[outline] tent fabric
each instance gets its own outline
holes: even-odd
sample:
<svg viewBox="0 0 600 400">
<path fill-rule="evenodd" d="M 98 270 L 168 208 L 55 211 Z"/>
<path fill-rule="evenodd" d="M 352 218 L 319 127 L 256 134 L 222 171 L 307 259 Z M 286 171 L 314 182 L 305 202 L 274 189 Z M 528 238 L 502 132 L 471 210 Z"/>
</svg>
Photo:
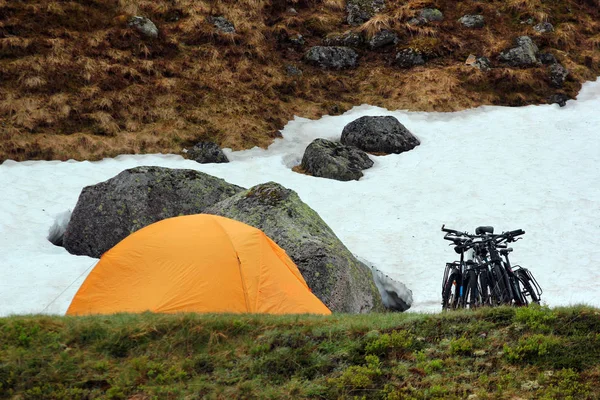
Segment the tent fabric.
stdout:
<svg viewBox="0 0 600 400">
<path fill-rule="evenodd" d="M 330 310 L 311 292 L 295 264 L 281 248 L 260 230 L 240 222 L 223 217 L 205 214 L 197 214 L 166 219 L 147 226 L 131 234 L 103 255 L 77 292 L 67 311 L 67 315 L 108 314 L 120 312 L 141 312 L 148 311 L 160 313 L 191 312 L 297 314 L 331 314 Z"/>
</svg>

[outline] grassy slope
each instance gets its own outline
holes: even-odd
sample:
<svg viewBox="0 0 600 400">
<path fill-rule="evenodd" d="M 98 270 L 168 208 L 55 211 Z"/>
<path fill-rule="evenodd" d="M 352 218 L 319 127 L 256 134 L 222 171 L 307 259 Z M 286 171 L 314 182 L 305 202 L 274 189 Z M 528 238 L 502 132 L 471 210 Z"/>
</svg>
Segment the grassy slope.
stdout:
<svg viewBox="0 0 600 400">
<path fill-rule="evenodd" d="M 600 68 L 600 9 L 598 0 L 429 0 L 389 1 L 386 11 L 356 29 L 368 35 L 384 27 L 396 30 L 402 39 L 395 49 L 416 48 L 430 55 L 427 65 L 404 71 L 389 64 L 396 49 L 377 51 L 360 50 L 360 67 L 352 71 L 327 72 L 303 64 L 302 55 L 309 46 L 320 44 L 325 36 L 352 28 L 345 23 L 344 0 L 53 0 L 0 0 L 0 159 L 93 159 L 125 153 L 146 152 L 175 152 L 200 140 L 212 140 L 234 149 L 268 145 L 293 114 L 314 118 L 324 113 L 336 114 L 362 102 L 395 109 L 450 111 L 486 104 L 520 105 L 545 102 L 548 96 L 558 91 L 575 97 L 583 81 L 596 78 Z M 525 34 L 532 36 L 543 52 L 550 51 L 572 72 L 562 90 L 550 87 L 545 66 L 524 70 L 504 68 L 495 61 L 500 51 L 510 46 L 515 37 Z M 154 20 L 161 32 L 158 39 L 146 40 L 126 25 L 130 15 L 144 15 Z M 418 28 L 405 23 L 422 7 L 438 7 L 445 13 L 445 21 Z M 497 68 L 484 74 L 463 64 L 470 53 L 488 56 Z M 236 25 L 235 35 L 219 34 L 206 20 L 207 15 L 224 15 Z M 465 13 L 483 13 L 488 25 L 482 30 L 463 28 L 456 20 Z M 551 21 L 557 30 L 551 34 L 539 34 L 521 20 Z M 286 36 L 300 33 L 307 41 L 300 50 L 285 42 Z M 305 72 L 301 78 L 285 75 L 286 64 L 296 64 Z M 297 16 L 285 11 L 290 4 L 298 10 Z"/>
<path fill-rule="evenodd" d="M 109 317 L 13 317 L 0 319 L 0 398 L 23 399 L 106 399 L 294 398 L 441 399 L 592 399 L 600 397 L 600 313 L 597 308 L 581 307 L 550 309 L 544 308 L 499 308 L 431 315 L 405 314 L 338 315 L 328 317 L 285 316 L 179 315 L 120 315 Z"/>
</svg>

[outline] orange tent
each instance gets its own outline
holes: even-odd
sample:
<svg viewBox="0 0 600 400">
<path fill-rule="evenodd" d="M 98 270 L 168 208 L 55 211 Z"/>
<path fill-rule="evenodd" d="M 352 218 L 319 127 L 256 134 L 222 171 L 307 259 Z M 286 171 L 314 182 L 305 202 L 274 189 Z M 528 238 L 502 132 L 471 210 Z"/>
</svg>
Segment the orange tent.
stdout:
<svg viewBox="0 0 600 400">
<path fill-rule="evenodd" d="M 205 214 L 199 214 L 172 218 L 160 221 L 134 232 L 104 254 L 77 292 L 67 312 L 68 315 L 101 314 L 150 311 L 161 313 L 190 312 L 211 312 L 297 314 L 305 313 L 331 314 L 330 310 L 311 292 L 296 266 L 283 250 L 260 230 L 237 221 L 222 217 Z"/>
</svg>

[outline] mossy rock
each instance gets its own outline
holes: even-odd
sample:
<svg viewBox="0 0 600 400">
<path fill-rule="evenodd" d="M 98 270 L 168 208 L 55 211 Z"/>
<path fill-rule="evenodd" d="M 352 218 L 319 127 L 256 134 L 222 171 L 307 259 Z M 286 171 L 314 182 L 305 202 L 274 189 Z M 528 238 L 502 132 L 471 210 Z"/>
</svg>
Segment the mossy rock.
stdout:
<svg viewBox="0 0 600 400">
<path fill-rule="evenodd" d="M 111 179 L 83 189 L 71 217 L 63 238 L 64 247 L 72 254 L 85 255 L 97 258 L 131 233 L 160 220 L 176 216 L 202 213 L 204 209 L 245 189 L 229 183 L 219 178 L 193 170 L 143 166 L 126 170 Z"/>
<path fill-rule="evenodd" d="M 297 265 L 308 285 L 316 296 L 334 312 L 361 313 L 385 310 L 370 268 L 357 260 L 316 212 L 303 202 L 295 192 L 273 182 L 267 182 L 253 187 L 228 198 L 206 209 L 205 212 L 234 219 L 261 229 L 281 247 L 282 247 Z"/>
</svg>

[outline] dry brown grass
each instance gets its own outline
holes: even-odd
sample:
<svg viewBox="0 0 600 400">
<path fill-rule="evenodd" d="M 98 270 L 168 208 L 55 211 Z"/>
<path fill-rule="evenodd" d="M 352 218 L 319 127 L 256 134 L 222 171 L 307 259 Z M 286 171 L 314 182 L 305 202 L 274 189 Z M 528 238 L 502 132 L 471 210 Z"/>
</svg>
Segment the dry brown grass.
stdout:
<svg viewBox="0 0 600 400">
<path fill-rule="evenodd" d="M 124 153 L 147 152 L 176 152 L 200 140 L 213 140 L 223 146 L 239 149 L 254 146 L 267 147 L 293 114 L 311 118 L 342 112 L 358 104 L 367 103 L 394 109 L 449 111 L 485 104 L 520 105 L 545 101 L 555 91 L 544 78 L 545 66 L 522 71 L 502 67 L 495 62 L 499 52 L 511 46 L 515 37 L 530 33 L 543 51 L 551 51 L 571 72 L 562 92 L 575 96 L 582 82 L 599 73 L 600 15 L 597 5 L 577 0 L 550 2 L 539 0 L 476 1 L 416 0 L 389 2 L 386 10 L 361 26 L 352 28 L 345 23 L 345 0 L 97 0 L 81 1 L 35 0 L 16 2 L 0 1 L 0 159 L 95 159 Z M 416 47 L 430 57 L 426 64 L 406 71 L 392 65 L 394 48 L 373 52 L 359 48 L 360 66 L 355 70 L 325 71 L 303 64 L 302 55 L 309 46 L 321 44 L 325 35 L 351 30 L 369 37 L 381 29 L 394 29 L 401 37 L 397 48 Z M 148 40 L 127 26 L 128 17 L 139 14 L 153 19 L 160 31 L 159 38 Z M 440 7 L 446 19 L 421 27 L 406 23 L 423 7 Z M 487 55 L 497 67 L 487 74 L 463 64 L 469 54 Z M 465 13 L 483 13 L 488 25 L 480 30 L 465 29 L 455 21 Z M 519 23 L 526 18 L 551 21 L 557 30 L 552 34 L 537 35 L 530 26 Z M 235 25 L 236 34 L 218 33 L 206 17 L 223 15 Z M 304 72 L 300 78 L 285 75 L 286 64 L 298 65 Z M 288 36 L 301 34 L 307 42 L 301 49 L 290 44 Z M 289 6 L 296 8 L 297 14 L 286 12 Z"/>
</svg>

